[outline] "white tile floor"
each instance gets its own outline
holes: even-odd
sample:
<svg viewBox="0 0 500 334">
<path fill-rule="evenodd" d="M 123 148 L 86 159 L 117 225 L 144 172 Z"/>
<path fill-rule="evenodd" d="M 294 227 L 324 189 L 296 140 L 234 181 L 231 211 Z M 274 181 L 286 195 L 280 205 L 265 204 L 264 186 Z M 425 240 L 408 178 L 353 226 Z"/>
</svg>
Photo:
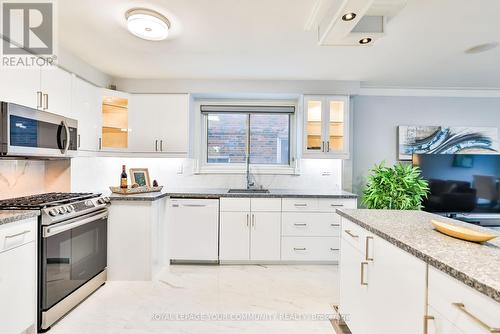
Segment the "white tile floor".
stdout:
<svg viewBox="0 0 500 334">
<path fill-rule="evenodd" d="M 169 320 L 165 318 L 186 315 L 213 317 L 232 316 L 237 318 L 241 316 L 279 317 L 302 316 L 313 314 L 331 314 L 330 306 L 338 301 L 338 275 L 337 266 L 312 266 L 170 266 L 160 277 L 158 281 L 148 282 L 109 282 L 86 300 L 52 328 L 49 334 L 94 334 L 123 333 L 127 334 L 152 333 L 170 333 L 222 334 L 231 333 L 280 334 L 307 333 L 330 334 L 334 333 L 331 325 L 328 320 L 266 320 L 241 321 L 236 319 L 221 321 L 193 321 Z"/>
</svg>

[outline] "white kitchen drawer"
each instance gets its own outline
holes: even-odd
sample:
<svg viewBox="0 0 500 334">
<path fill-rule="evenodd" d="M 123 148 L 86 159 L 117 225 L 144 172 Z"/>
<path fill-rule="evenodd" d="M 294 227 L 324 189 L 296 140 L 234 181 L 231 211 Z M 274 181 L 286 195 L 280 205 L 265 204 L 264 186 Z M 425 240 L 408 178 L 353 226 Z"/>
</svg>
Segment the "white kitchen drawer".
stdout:
<svg viewBox="0 0 500 334">
<path fill-rule="evenodd" d="M 428 314 L 434 318 L 428 319 L 427 322 L 428 330 L 428 334 L 467 334 L 454 326 L 452 322 L 445 318 L 436 310 L 430 306 L 428 308 Z"/>
<path fill-rule="evenodd" d="M 281 257 L 283 261 L 338 261 L 339 255 L 340 241 L 338 237 L 282 237 Z"/>
<path fill-rule="evenodd" d="M 357 207 L 357 203 L 356 199 L 350 199 L 320 198 L 318 205 L 319 211 L 326 212 L 334 212 L 338 209 L 354 209 Z"/>
<path fill-rule="evenodd" d="M 341 218 L 341 237 L 357 249 L 358 251 L 363 252 L 365 251 L 366 241 L 366 237 L 367 231 L 362 228 L 358 225 L 352 222 L 345 218 Z"/>
<path fill-rule="evenodd" d="M 282 211 L 292 212 L 311 211 L 318 211 L 318 198 L 284 198 L 282 201 Z"/>
<path fill-rule="evenodd" d="M 37 222 L 37 218 L 32 218 L 22 221 L 14 222 L 0 226 L 0 252 L 2 252 L 36 240 Z"/>
<path fill-rule="evenodd" d="M 457 328 L 465 333 L 472 333 L 476 334 L 489 333 L 491 332 L 479 324 L 480 323 L 472 318 L 474 317 L 490 327 L 500 329 L 500 303 L 486 296 L 474 289 L 466 285 L 446 274 L 432 267 L 429 267 L 429 305 L 440 313 L 444 317 L 454 324 Z"/>
<path fill-rule="evenodd" d="M 252 198 L 251 201 L 251 211 L 254 212 L 280 212 L 281 210 L 281 198 Z"/>
<path fill-rule="evenodd" d="M 250 198 L 221 198 L 220 201 L 220 211 L 229 212 L 249 212 L 251 207 L 250 204 Z"/>
<path fill-rule="evenodd" d="M 320 213 L 298 212 L 282 212 L 282 236 L 329 236 L 340 237 L 340 216 L 333 213 Z"/>
</svg>

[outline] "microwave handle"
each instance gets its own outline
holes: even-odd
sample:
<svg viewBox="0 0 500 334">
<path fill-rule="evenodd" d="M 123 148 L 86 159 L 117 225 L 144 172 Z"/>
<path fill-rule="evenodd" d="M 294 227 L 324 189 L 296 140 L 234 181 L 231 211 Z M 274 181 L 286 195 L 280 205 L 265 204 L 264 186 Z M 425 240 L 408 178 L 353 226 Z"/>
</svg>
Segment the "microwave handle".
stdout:
<svg viewBox="0 0 500 334">
<path fill-rule="evenodd" d="M 64 154 L 66 154 L 69 148 L 70 144 L 70 133 L 69 128 L 66 123 L 67 122 L 63 121 L 61 123 L 65 130 L 66 134 L 66 138 L 67 138 L 65 147 L 64 148 L 62 152 Z"/>
</svg>

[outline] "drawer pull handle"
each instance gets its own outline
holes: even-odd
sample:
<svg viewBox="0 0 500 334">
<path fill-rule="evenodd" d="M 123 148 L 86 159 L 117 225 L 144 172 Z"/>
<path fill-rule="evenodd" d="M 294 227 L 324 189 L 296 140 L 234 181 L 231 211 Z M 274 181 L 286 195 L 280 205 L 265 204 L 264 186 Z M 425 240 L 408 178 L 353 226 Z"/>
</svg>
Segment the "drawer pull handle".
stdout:
<svg viewBox="0 0 500 334">
<path fill-rule="evenodd" d="M 365 248 L 365 260 L 368 261 L 372 261 L 374 260 L 372 256 L 371 258 L 369 255 L 369 240 L 373 240 L 373 237 L 369 236 L 366 237 Z"/>
<path fill-rule="evenodd" d="M 337 251 L 340 249 L 336 248 L 330 248 L 331 251 Z"/>
<path fill-rule="evenodd" d="M 331 227 L 338 227 L 341 225 L 339 224 L 330 224 Z"/>
<path fill-rule="evenodd" d="M 25 230 L 27 231 L 23 231 L 16 234 L 10 235 L 9 235 L 5 237 L 6 239 L 13 238 L 23 235 L 24 235 L 30 232 L 30 230 Z"/>
<path fill-rule="evenodd" d="M 359 236 L 354 234 L 349 230 L 345 230 L 345 234 L 346 233 L 353 238 L 358 238 Z"/>
<path fill-rule="evenodd" d="M 453 303 L 453 305 L 472 319 L 479 325 L 483 328 L 490 333 L 500 333 L 500 328 L 494 328 L 489 326 L 477 317 L 468 311 L 463 303 Z"/>
<path fill-rule="evenodd" d="M 306 248 L 293 248 L 295 252 L 296 251 L 305 251 L 308 249 Z"/>
<path fill-rule="evenodd" d="M 294 223 L 294 226 L 301 227 L 306 227 L 307 225 L 307 223 Z"/>
<path fill-rule="evenodd" d="M 307 207 L 307 204 L 305 203 L 295 203 L 294 206 L 297 207 Z"/>
<path fill-rule="evenodd" d="M 368 283 L 364 281 L 365 271 L 365 265 L 368 265 L 368 262 L 361 262 L 361 266 L 360 283 L 361 285 L 366 286 L 368 285 Z"/>
<path fill-rule="evenodd" d="M 344 205 L 342 204 L 330 204 L 331 207 L 344 207 Z"/>
</svg>

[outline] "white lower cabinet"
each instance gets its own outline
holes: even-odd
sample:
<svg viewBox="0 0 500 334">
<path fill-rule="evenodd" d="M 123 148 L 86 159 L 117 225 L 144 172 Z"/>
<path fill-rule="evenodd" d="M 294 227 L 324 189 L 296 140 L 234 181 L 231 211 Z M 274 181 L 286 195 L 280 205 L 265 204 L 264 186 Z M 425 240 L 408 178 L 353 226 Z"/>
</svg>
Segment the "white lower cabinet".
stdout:
<svg viewBox="0 0 500 334">
<path fill-rule="evenodd" d="M 37 222 L 36 217 L 28 220 L 20 222 L 14 222 L 0 227 L 0 324 L 2 333 L 11 333 L 15 334 L 23 332 L 35 324 L 36 305 L 36 284 L 37 280 L 36 271 L 36 240 Z"/>
<path fill-rule="evenodd" d="M 219 258 L 222 264 L 226 261 L 232 262 L 237 261 L 280 261 L 281 215 L 281 199 L 220 198 L 220 240 Z M 248 211 L 239 211 L 239 210 L 249 209 Z M 262 202 L 268 200 L 268 203 Z"/>
<path fill-rule="evenodd" d="M 350 235 L 343 232 L 341 239 L 340 286 L 340 302 L 339 309 L 342 315 L 346 317 L 346 321 L 353 334 L 412 333 L 419 334 L 423 333 L 423 320 L 425 315 L 426 273 L 426 264 L 422 261 L 380 238 L 371 234 L 366 230 L 362 233 Z M 342 219 L 342 230 L 350 230 L 349 225 L 356 225 L 346 219 Z M 365 246 L 361 249 L 349 239 L 361 239 L 360 242 Z"/>
<path fill-rule="evenodd" d="M 428 314 L 431 318 L 426 321 L 429 328 L 429 333 L 436 334 L 462 333 L 473 334 L 500 333 L 500 303 L 499 303 L 440 271 L 431 267 L 429 268 L 428 289 Z"/>
<path fill-rule="evenodd" d="M 250 245 L 250 260 L 257 261 L 275 261 L 280 260 L 281 216 L 280 212 L 251 212 Z"/>
<path fill-rule="evenodd" d="M 108 281 L 149 281 L 158 274 L 160 269 L 167 263 L 166 258 L 166 219 L 165 215 L 167 202 L 166 197 L 152 201 L 113 200 L 109 210 L 108 229 Z"/>
<path fill-rule="evenodd" d="M 341 208 L 356 208 L 356 199 L 316 198 L 284 198 L 282 204 L 282 225 L 281 258 L 284 261 L 317 262 L 337 263 L 339 259 L 340 238 L 340 216 L 335 213 L 336 209 Z"/>
</svg>

